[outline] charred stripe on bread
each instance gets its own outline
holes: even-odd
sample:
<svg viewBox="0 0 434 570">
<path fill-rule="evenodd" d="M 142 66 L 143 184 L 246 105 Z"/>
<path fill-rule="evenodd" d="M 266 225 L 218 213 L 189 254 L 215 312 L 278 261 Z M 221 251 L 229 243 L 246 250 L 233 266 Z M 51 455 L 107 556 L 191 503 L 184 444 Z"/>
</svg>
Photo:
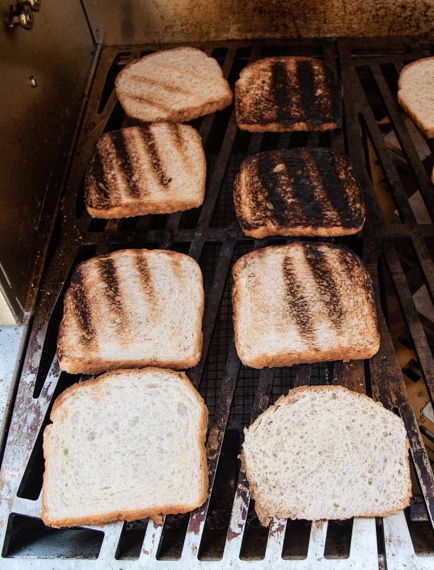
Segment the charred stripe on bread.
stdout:
<svg viewBox="0 0 434 570">
<path fill-rule="evenodd" d="M 150 164 L 153 172 L 158 181 L 163 187 L 167 187 L 172 179 L 164 172 L 157 142 L 149 126 L 143 128 L 142 133 L 143 138 L 150 157 Z M 177 134 L 177 126 L 173 124 L 169 126 L 173 134 Z M 179 142 L 179 134 L 177 138 Z"/>
<path fill-rule="evenodd" d="M 327 254 L 317 247 L 310 244 L 305 244 L 305 254 L 306 260 L 314 277 L 317 286 L 319 290 L 319 298 L 326 308 L 328 313 L 329 318 L 335 327 L 339 328 L 344 322 L 344 312 L 343 305 L 340 298 L 340 290 L 333 276 L 333 268 L 328 261 Z M 347 266 L 349 257 L 341 253 L 340 257 L 342 262 Z"/>
<path fill-rule="evenodd" d="M 74 313 L 78 322 L 79 330 L 81 331 L 80 340 L 85 344 L 89 344 L 95 340 L 95 329 L 93 325 L 91 304 L 88 299 L 84 285 L 84 280 L 82 267 L 78 266 L 71 279 L 71 286 L 67 294 L 70 298 L 71 304 L 75 309 Z"/>
<path fill-rule="evenodd" d="M 289 256 L 285 256 L 282 263 L 283 278 L 285 286 L 285 297 L 288 310 L 294 319 L 297 327 L 301 336 L 307 339 L 312 343 L 315 339 L 315 331 L 311 311 L 311 307 L 309 301 L 306 297 L 303 284 L 297 276 L 297 272 L 295 267 L 293 258 Z"/>
</svg>

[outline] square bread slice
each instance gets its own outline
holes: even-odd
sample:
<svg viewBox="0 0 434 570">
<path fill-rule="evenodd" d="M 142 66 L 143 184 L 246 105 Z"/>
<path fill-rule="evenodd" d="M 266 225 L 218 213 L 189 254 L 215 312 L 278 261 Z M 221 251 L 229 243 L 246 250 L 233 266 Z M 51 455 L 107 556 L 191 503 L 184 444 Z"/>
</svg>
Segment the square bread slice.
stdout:
<svg viewBox="0 0 434 570">
<path fill-rule="evenodd" d="M 305 56 L 274 56 L 264 58 L 249 64 L 241 70 L 240 76 L 235 85 L 235 108 L 238 127 L 243 130 L 257 132 L 327 131 L 342 127 L 342 84 L 331 69 L 319 59 Z"/>
<path fill-rule="evenodd" d="M 242 229 L 245 234 L 259 239 L 274 235 L 289 236 L 329 237 L 355 234 L 362 229 L 365 219 L 365 208 L 362 192 L 357 180 L 351 163 L 347 156 L 330 148 L 301 147 L 292 149 L 266 151 L 250 156 L 243 161 L 234 183 L 234 205 L 237 218 Z"/>
<path fill-rule="evenodd" d="M 272 517 L 313 520 L 341 520 L 356 517 L 383 517 L 408 507 L 411 495 L 411 483 L 408 450 L 409 446 L 404 424 L 401 418 L 367 396 L 336 386 L 296 387 L 260 415 L 246 431 L 241 457 L 255 505 L 255 510 L 262 525 L 267 527 Z"/>
<path fill-rule="evenodd" d="M 155 214 L 165 214 L 182 211 L 201 206 L 205 195 L 206 171 L 206 159 L 199 133 L 191 126 L 174 123 L 156 123 L 147 125 L 130 127 L 104 133 L 97 142 L 86 169 L 84 191 L 86 209 L 92 217 L 108 219 Z"/>
<path fill-rule="evenodd" d="M 42 519 L 47 526 L 68 527 L 86 524 L 96 525 L 119 520 L 130 521 L 149 517 L 161 523 L 161 515 L 188 512 L 202 505 L 207 496 L 208 474 L 205 444 L 208 416 L 208 412 L 202 398 L 183 372 L 160 369 L 149 368 L 138 370 L 122 370 L 104 374 L 95 379 L 75 384 L 63 392 L 55 401 L 51 414 L 51 424 L 45 428 L 43 442 L 45 465 L 42 490 Z"/>
<path fill-rule="evenodd" d="M 434 57 L 427 57 L 415 61 L 404 66 L 400 73 L 398 80 L 398 87 L 397 98 L 398 102 L 426 138 L 434 138 Z"/>
<path fill-rule="evenodd" d="M 115 88 L 118 99 L 127 116 L 143 122 L 158 122 L 163 121 L 186 122 L 225 108 L 232 103 L 233 95 L 229 84 L 224 77 L 219 63 L 200 49 L 188 46 L 178 47 L 154 52 L 130 63 L 116 77 Z"/>
<path fill-rule="evenodd" d="M 74 374 L 93 374 L 123 368 L 136 368 L 150 366 L 178 369 L 185 369 L 196 365 L 200 359 L 202 347 L 202 323 L 204 300 L 202 273 L 196 261 L 188 255 L 164 250 L 129 249 L 91 258 L 77 266 L 71 280 L 71 284 L 64 297 L 64 312 L 58 333 L 57 352 L 61 370 Z"/>
<path fill-rule="evenodd" d="M 297 364 L 370 358 L 378 351 L 380 339 L 377 324 L 377 318 L 371 279 L 358 256 L 345 247 L 327 243 L 298 241 L 286 245 L 266 247 L 246 254 L 234 264 L 232 297 L 236 350 L 243 364 L 256 368 L 290 366 Z"/>
</svg>

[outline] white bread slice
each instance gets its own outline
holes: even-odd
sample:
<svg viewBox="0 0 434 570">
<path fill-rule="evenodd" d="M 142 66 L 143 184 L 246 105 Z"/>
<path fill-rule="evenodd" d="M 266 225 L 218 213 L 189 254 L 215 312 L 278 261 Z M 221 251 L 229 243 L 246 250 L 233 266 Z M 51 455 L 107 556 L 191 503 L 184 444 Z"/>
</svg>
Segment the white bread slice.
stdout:
<svg viewBox="0 0 434 570">
<path fill-rule="evenodd" d="M 86 169 L 84 190 L 86 207 L 91 217 L 108 219 L 153 214 L 164 214 L 187 210 L 202 205 L 205 193 L 206 171 L 206 161 L 201 138 L 198 132 L 190 126 L 176 123 L 156 123 L 147 125 L 130 127 L 104 133 L 97 142 Z"/>
<path fill-rule="evenodd" d="M 45 463 L 42 492 L 42 519 L 46 525 L 57 527 L 67 527 L 85 524 L 101 524 L 118 520 L 129 521 L 149 517 L 160 523 L 162 514 L 173 514 L 189 512 L 203 503 L 207 497 L 208 477 L 205 443 L 208 417 L 208 411 L 201 397 L 184 373 L 160 369 L 149 369 L 115 371 L 70 387 L 56 399 L 51 414 L 52 423 L 45 428 L 43 444 Z"/>
<path fill-rule="evenodd" d="M 196 365 L 200 358 L 202 347 L 202 321 L 204 301 L 202 274 L 197 262 L 187 255 L 172 251 L 160 250 L 132 249 L 119 251 L 89 259 L 77 266 L 64 299 L 64 312 L 58 333 L 57 350 L 61 370 L 76 374 L 93 374 L 123 368 L 135 368 L 149 366 L 178 369 L 184 369 Z"/>
<path fill-rule="evenodd" d="M 345 155 L 330 148 L 320 147 L 300 147 L 291 149 L 266 151 L 247 157 L 242 163 L 234 184 L 234 205 L 238 221 L 245 234 L 259 239 L 273 235 L 292 236 L 326 237 L 356 234 L 363 227 L 365 219 L 365 208 L 361 189 L 356 179 L 351 162 Z"/>
<path fill-rule="evenodd" d="M 118 99 L 127 116 L 145 122 L 158 122 L 162 121 L 187 122 L 198 117 L 220 110 L 231 104 L 233 96 L 230 88 L 217 61 L 199 49 L 188 46 L 182 46 L 149 54 L 127 65 L 118 75 L 115 81 L 115 88 Z"/>
<path fill-rule="evenodd" d="M 241 70 L 239 78 L 235 84 L 235 108 L 238 127 L 243 130 L 258 132 L 326 131 L 340 128 L 342 124 L 342 84 L 331 69 L 319 59 L 305 56 L 275 56 L 263 58 L 252 63 Z"/>
<path fill-rule="evenodd" d="M 314 520 L 386 516 L 408 506 L 411 494 L 411 486 L 407 439 L 404 424 L 400 418 L 367 396 L 336 386 L 296 387 L 269 408 L 246 430 L 241 456 L 259 520 L 266 527 L 272 517 Z"/>
<path fill-rule="evenodd" d="M 398 102 L 426 138 L 434 138 L 434 57 L 427 57 L 415 61 L 405 66 L 401 71 L 398 81 L 398 87 L 397 98 Z"/>
<path fill-rule="evenodd" d="M 358 256 L 347 248 L 330 243 L 297 241 L 286 245 L 272 246 L 250 252 L 239 259 L 233 266 L 233 313 L 236 349 L 240 360 L 246 365 L 256 368 L 283 366 L 305 363 L 340 360 L 344 361 L 369 358 L 378 351 L 380 341 L 371 279 Z"/>
</svg>

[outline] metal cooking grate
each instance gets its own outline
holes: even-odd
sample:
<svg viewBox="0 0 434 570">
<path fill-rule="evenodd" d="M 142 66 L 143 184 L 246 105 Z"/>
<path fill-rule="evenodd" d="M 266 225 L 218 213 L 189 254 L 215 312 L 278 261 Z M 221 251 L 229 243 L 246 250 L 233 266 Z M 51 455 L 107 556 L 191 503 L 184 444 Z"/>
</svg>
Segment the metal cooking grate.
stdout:
<svg viewBox="0 0 434 570">
<path fill-rule="evenodd" d="M 431 405 L 434 386 L 434 310 L 432 304 L 434 288 L 434 196 L 430 176 L 432 161 L 430 150 L 396 104 L 396 85 L 400 68 L 411 60 L 434 53 L 434 46 L 427 42 L 389 39 L 385 40 L 296 41 L 257 43 L 204 44 L 203 48 L 218 59 L 232 87 L 241 70 L 250 60 L 269 55 L 311 55 L 325 60 L 342 79 L 344 87 L 344 129 L 332 133 L 250 134 L 237 131 L 233 107 L 192 122 L 201 134 L 207 156 L 208 173 L 206 198 L 203 207 L 186 213 L 112 221 L 91 220 L 84 210 L 82 180 L 85 165 L 99 134 L 127 123 L 113 93 L 113 81 L 122 66 L 150 50 L 147 46 L 101 49 L 95 73 L 70 152 L 69 171 L 51 260 L 41 287 L 39 304 L 33 320 L 5 448 L 1 474 L 1 566 L 5 568 L 189 568 L 311 568 L 319 564 L 323 568 L 434 567 L 434 489 L 431 463 L 434 457 L 434 413 Z M 166 517 L 163 526 L 144 521 L 62 530 L 46 529 L 39 518 L 43 463 L 41 435 L 56 395 L 81 378 L 60 372 L 55 354 L 57 331 L 61 316 L 63 295 L 75 265 L 84 259 L 118 249 L 131 247 L 168 248 L 191 254 L 202 267 L 206 296 L 203 359 L 188 375 L 201 392 L 210 410 L 208 445 L 211 495 L 203 507 L 191 515 Z M 244 156 L 262 150 L 306 145 L 330 146 L 349 154 L 364 190 L 369 215 L 362 235 L 340 240 L 361 255 L 375 282 L 382 338 L 380 352 L 368 362 L 334 363 L 257 371 L 241 366 L 233 345 L 230 267 L 244 252 L 285 239 L 255 240 L 244 237 L 236 222 L 232 202 L 232 182 Z M 341 522 L 273 521 L 268 530 L 258 525 L 238 460 L 243 427 L 280 396 L 295 386 L 307 384 L 339 383 L 371 395 L 402 416 L 409 435 L 414 478 L 414 499 L 408 511 L 381 520 L 357 519 Z"/>
</svg>

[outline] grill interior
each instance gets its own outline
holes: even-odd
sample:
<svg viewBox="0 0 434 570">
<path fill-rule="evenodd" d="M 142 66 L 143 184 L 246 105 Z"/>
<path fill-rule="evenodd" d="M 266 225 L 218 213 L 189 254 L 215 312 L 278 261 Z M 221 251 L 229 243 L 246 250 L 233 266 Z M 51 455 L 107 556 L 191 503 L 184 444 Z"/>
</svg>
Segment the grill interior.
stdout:
<svg viewBox="0 0 434 570">
<path fill-rule="evenodd" d="M 234 567 L 310 568 L 320 562 L 323 568 L 348 568 L 363 563 L 368 568 L 401 568 L 404 560 L 430 569 L 434 563 L 434 486 L 432 464 L 434 457 L 434 413 L 431 405 L 434 388 L 433 336 L 434 332 L 434 196 L 430 176 L 433 163 L 431 153 L 432 141 L 424 141 L 396 104 L 396 88 L 399 71 L 408 62 L 434 53 L 434 45 L 426 40 L 371 40 L 243 42 L 199 45 L 219 61 L 232 87 L 246 63 L 270 55 L 307 55 L 321 58 L 341 77 L 344 88 L 344 128 L 333 133 L 251 134 L 237 130 L 233 106 L 192 122 L 202 136 L 207 158 L 207 188 L 204 206 L 190 212 L 107 221 L 90 219 L 83 204 L 83 173 L 95 141 L 102 132 L 128 125 L 113 91 L 114 79 L 124 64 L 154 49 L 148 46 L 107 47 L 97 53 L 95 77 L 87 94 L 68 158 L 67 181 L 51 244 L 49 260 L 32 323 L 4 451 L 1 476 L 2 568 L 53 568 L 72 568 L 79 564 L 100 568 Z M 54 349 L 62 311 L 63 295 L 77 262 L 122 248 L 169 248 L 196 258 L 203 272 L 206 301 L 203 326 L 204 342 L 202 361 L 187 373 L 204 398 L 210 414 L 208 441 L 210 493 L 205 506 L 190 515 L 168 516 L 161 526 L 147 520 L 65 530 L 46 529 L 39 518 L 43 467 L 42 436 L 54 398 L 69 385 L 86 379 L 60 372 Z M 231 266 L 250 249 L 291 241 L 285 238 L 256 240 L 244 237 L 237 223 L 232 202 L 232 183 L 244 157 L 263 150 L 304 146 L 330 146 L 349 155 L 363 188 L 368 214 L 364 232 L 354 237 L 329 240 L 347 245 L 361 256 L 374 281 L 381 333 L 381 351 L 368 362 L 337 362 L 258 371 L 241 365 L 234 349 L 231 298 Z M 298 385 L 335 383 L 370 395 L 403 417 L 409 437 L 414 487 L 410 509 L 388 518 L 313 523 L 275 519 L 268 530 L 258 524 L 238 459 L 244 427 L 281 395 Z"/>
</svg>

